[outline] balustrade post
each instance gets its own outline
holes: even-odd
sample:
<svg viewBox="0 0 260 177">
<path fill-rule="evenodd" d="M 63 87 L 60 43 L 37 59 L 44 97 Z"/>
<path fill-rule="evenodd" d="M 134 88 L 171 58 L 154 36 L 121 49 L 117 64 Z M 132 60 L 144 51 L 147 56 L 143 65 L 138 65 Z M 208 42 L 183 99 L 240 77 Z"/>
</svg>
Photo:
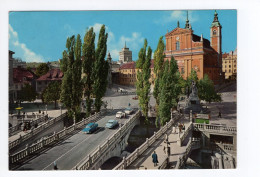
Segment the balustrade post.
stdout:
<svg viewBox="0 0 260 177">
<path fill-rule="evenodd" d="M 126 160 L 124 155 L 123 160 L 123 169 L 126 169 L 127 165 Z"/>
<path fill-rule="evenodd" d="M 231 155 L 229 158 L 230 166 L 231 164 L 231 169 L 235 169 L 234 160 L 233 156 Z"/>
<path fill-rule="evenodd" d="M 90 167 L 92 163 L 91 159 L 91 156 L 89 155 L 88 154 L 89 165 Z"/>
<path fill-rule="evenodd" d="M 192 122 L 192 110 L 190 110 L 189 121 Z"/>
<path fill-rule="evenodd" d="M 157 140 L 157 135 L 156 137 L 157 133 L 155 132 L 154 131 L 155 140 Z"/>
<path fill-rule="evenodd" d="M 222 155 L 217 153 L 216 152 L 216 156 L 218 159 L 219 165 L 219 169 L 223 169 Z"/>
<path fill-rule="evenodd" d="M 98 145 L 98 151 L 99 157 L 101 154 L 101 147 L 102 146 Z"/>
<path fill-rule="evenodd" d="M 150 139 L 146 138 L 147 149 L 149 146 L 149 140 Z"/>
<path fill-rule="evenodd" d="M 28 149 L 29 145 L 27 143 L 26 145 L 26 149 L 25 147 L 26 155 L 27 157 L 29 154 Z"/>
<path fill-rule="evenodd" d="M 137 148 L 136 151 L 136 155 L 138 158 L 139 154 L 139 148 Z"/>
<path fill-rule="evenodd" d="M 64 130 L 65 136 L 67 134 L 67 130 L 66 126 L 64 126 Z"/>
<path fill-rule="evenodd" d="M 203 129 L 206 130 L 206 125 L 205 120 L 203 124 Z"/>
<path fill-rule="evenodd" d="M 168 122 L 166 122 L 166 129 L 167 127 L 166 132 L 168 129 Z"/>
</svg>

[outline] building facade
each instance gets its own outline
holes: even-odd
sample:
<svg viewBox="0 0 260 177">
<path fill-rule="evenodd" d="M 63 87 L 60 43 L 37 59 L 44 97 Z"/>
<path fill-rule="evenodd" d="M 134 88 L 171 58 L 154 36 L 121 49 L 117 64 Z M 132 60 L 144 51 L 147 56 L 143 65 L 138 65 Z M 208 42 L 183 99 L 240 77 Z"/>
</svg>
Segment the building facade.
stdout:
<svg viewBox="0 0 260 177">
<path fill-rule="evenodd" d="M 218 15 L 215 10 L 214 19 L 210 28 L 210 41 L 204 38 L 202 34 L 199 36 L 194 34 L 191 26 L 188 19 L 188 12 L 187 17 L 185 28 L 180 28 L 178 23 L 176 28 L 169 32 L 165 35 L 166 41 L 165 60 L 170 60 L 173 56 L 178 64 L 179 70 L 185 80 L 190 74 L 192 69 L 196 71 L 199 79 L 203 78 L 206 73 L 214 83 L 217 84 L 221 82 L 221 76 L 222 72 L 221 67 L 222 59 L 222 34 L 221 30 L 222 28 L 218 20 Z"/>
<path fill-rule="evenodd" d="M 136 81 L 136 76 L 137 78 L 136 73 L 135 62 L 131 62 L 124 64 L 120 66 L 119 71 L 119 84 L 122 85 L 134 86 Z"/>
<path fill-rule="evenodd" d="M 13 73 L 13 62 L 14 58 L 13 60 L 13 54 L 16 53 L 10 50 L 9 51 L 9 103 L 14 103 L 15 94 L 14 92 L 14 88 Z"/>
<path fill-rule="evenodd" d="M 41 94 L 48 85 L 49 83 L 57 81 L 61 82 L 64 75 L 62 71 L 60 69 L 56 68 L 54 69 L 49 70 L 46 74 L 41 76 L 41 77 L 36 80 L 36 92 Z"/>
<path fill-rule="evenodd" d="M 123 50 L 119 52 L 119 62 L 120 64 L 125 63 L 132 62 L 132 51 L 128 50 L 130 49 L 126 47 L 126 42 L 124 48 L 121 49 Z"/>
<path fill-rule="evenodd" d="M 232 50 L 231 52 L 222 54 L 222 70 L 225 74 L 225 79 L 236 80 L 237 74 L 237 49 L 233 52 Z"/>
<path fill-rule="evenodd" d="M 13 68 L 18 68 L 18 67 L 22 68 L 26 68 L 26 62 L 25 62 L 20 59 L 13 59 Z"/>
<path fill-rule="evenodd" d="M 14 92 L 14 101 L 17 101 L 19 98 L 20 92 L 25 85 L 26 84 L 30 84 L 35 91 L 36 85 L 35 80 L 36 82 L 37 77 L 34 73 L 24 68 L 20 67 L 16 68 L 13 68 L 13 72 Z"/>
</svg>

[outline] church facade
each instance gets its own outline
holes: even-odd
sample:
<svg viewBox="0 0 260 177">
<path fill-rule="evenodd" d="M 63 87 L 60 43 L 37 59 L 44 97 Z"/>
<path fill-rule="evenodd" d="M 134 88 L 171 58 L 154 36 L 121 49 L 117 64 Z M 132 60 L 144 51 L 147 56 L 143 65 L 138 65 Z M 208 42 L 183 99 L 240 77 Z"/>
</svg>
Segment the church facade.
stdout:
<svg viewBox="0 0 260 177">
<path fill-rule="evenodd" d="M 179 70 L 185 80 L 190 74 L 192 69 L 196 71 L 199 79 L 203 78 L 206 73 L 215 84 L 219 84 L 223 76 L 222 71 L 222 35 L 221 31 L 222 27 L 218 19 L 218 15 L 215 10 L 214 19 L 210 28 L 210 41 L 204 38 L 202 34 L 199 36 L 194 34 L 191 26 L 188 19 L 188 11 L 187 14 L 187 18 L 185 28 L 180 28 L 178 23 L 176 28 L 169 32 L 165 35 L 166 41 L 165 60 L 170 60 L 173 55 L 178 64 Z"/>
</svg>

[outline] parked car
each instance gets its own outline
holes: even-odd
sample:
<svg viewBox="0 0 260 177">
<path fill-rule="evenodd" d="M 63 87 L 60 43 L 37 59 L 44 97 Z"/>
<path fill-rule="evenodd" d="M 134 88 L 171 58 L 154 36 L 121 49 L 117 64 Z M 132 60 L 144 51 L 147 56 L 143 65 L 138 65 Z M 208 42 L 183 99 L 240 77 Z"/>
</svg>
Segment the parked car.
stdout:
<svg viewBox="0 0 260 177">
<path fill-rule="evenodd" d="M 96 123 L 89 123 L 82 131 L 85 133 L 93 133 L 95 130 L 96 132 L 96 130 L 98 126 L 98 124 Z"/>
<path fill-rule="evenodd" d="M 125 115 L 129 115 L 132 114 L 133 110 L 133 109 L 129 107 L 130 108 L 126 108 L 124 112 L 127 114 Z"/>
<path fill-rule="evenodd" d="M 117 126 L 118 125 L 118 121 L 116 120 L 109 120 L 106 124 L 105 128 L 106 127 L 111 129 Z"/>
<path fill-rule="evenodd" d="M 116 118 L 121 118 L 125 117 L 125 113 L 124 113 L 120 111 L 116 113 Z"/>
<path fill-rule="evenodd" d="M 131 99 L 136 100 L 138 99 L 138 96 L 136 96 Z"/>
</svg>

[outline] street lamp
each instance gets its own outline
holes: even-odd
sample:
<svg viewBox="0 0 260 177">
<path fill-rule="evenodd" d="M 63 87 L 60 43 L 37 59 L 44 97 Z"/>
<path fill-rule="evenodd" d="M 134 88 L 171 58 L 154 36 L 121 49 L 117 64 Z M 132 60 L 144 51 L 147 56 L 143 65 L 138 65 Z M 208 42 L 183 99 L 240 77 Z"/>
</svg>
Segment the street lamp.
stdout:
<svg viewBox="0 0 260 177">
<path fill-rule="evenodd" d="M 61 113 L 62 116 L 62 103 L 60 101 L 59 105 Z"/>
<path fill-rule="evenodd" d="M 46 116 L 47 114 L 47 104 L 45 105 L 46 111 Z"/>
</svg>

